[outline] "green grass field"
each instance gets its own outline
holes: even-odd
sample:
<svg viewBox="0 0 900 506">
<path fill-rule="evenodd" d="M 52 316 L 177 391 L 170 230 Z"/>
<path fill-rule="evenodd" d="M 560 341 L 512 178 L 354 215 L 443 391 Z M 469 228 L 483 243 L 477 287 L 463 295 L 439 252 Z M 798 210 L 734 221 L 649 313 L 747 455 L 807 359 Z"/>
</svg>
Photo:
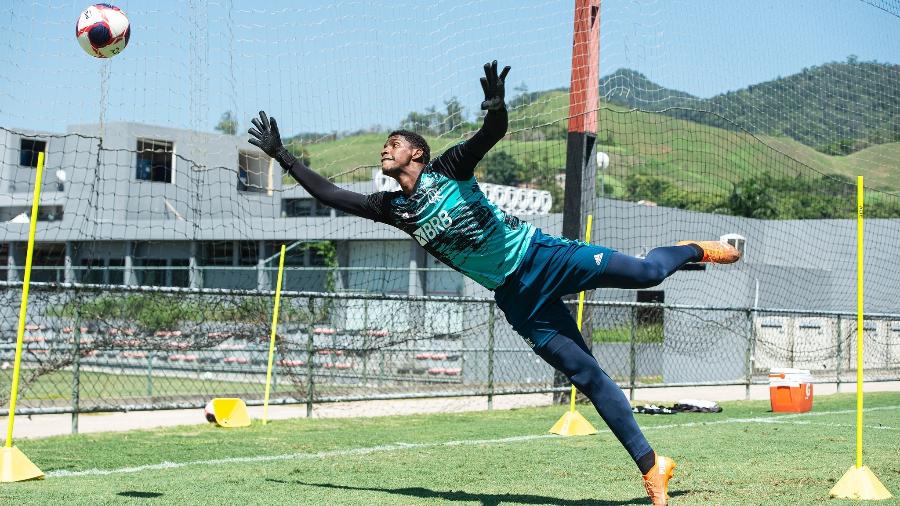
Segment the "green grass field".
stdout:
<svg viewBox="0 0 900 506">
<path fill-rule="evenodd" d="M 48 475 L 43 481 L 0 484 L 0 504 L 149 504 L 482 505 L 612 505 L 647 504 L 636 468 L 593 410 L 583 405 L 579 409 L 601 432 L 596 436 L 564 438 L 545 434 L 565 408 L 557 407 L 459 414 L 375 418 L 291 420 L 232 430 L 203 425 L 113 434 L 85 435 L 18 441 L 17 446 Z M 720 414 L 636 415 L 652 446 L 678 460 L 676 478 L 669 487 L 673 505 L 770 505 L 855 504 L 859 502 L 827 499 L 829 489 L 855 461 L 855 396 L 845 394 L 816 398 L 813 412 L 795 415 L 770 413 L 768 402 L 728 402 Z M 900 475 L 897 450 L 900 440 L 900 392 L 867 394 L 866 399 L 864 460 L 896 498 L 879 504 L 898 504 Z"/>
</svg>

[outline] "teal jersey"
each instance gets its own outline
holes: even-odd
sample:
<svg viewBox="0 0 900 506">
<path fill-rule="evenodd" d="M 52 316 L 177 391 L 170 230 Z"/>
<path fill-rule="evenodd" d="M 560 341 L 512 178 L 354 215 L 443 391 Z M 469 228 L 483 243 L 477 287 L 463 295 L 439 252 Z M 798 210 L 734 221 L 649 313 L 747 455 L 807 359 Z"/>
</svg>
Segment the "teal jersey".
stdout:
<svg viewBox="0 0 900 506">
<path fill-rule="evenodd" d="M 423 167 L 411 194 L 407 196 L 401 191 L 375 193 L 367 196 L 342 189 L 311 170 L 282 148 L 277 156 L 283 167 L 313 196 L 324 205 L 361 217 L 390 224 L 410 234 L 423 248 L 445 264 L 461 272 L 489 289 L 497 288 L 521 263 L 535 230 L 533 226 L 505 213 L 486 198 L 474 177 L 474 169 L 487 152 L 506 135 L 508 116 L 505 107 L 486 112 L 482 128 L 468 140 L 457 144 Z"/>
<path fill-rule="evenodd" d="M 504 212 L 485 197 L 474 176 L 464 180 L 457 180 L 440 170 L 444 156 L 452 156 L 456 146 L 424 168 L 411 195 L 407 196 L 400 191 L 377 193 L 369 196 L 372 208 L 378 210 L 379 220 L 397 227 L 411 235 L 423 248 L 443 263 L 461 272 L 483 286 L 492 290 L 501 284 L 521 263 L 535 229 L 532 225 Z"/>
</svg>

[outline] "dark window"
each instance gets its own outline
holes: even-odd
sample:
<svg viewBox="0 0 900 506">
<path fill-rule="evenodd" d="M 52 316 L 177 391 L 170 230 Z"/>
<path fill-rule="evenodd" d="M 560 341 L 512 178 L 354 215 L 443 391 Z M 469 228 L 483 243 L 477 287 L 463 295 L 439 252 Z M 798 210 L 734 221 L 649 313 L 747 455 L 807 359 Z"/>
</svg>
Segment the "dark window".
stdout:
<svg viewBox="0 0 900 506">
<path fill-rule="evenodd" d="M 63 215 L 63 210 L 62 206 L 43 206 L 39 208 L 38 217 L 38 221 L 57 221 L 62 219 Z"/>
<path fill-rule="evenodd" d="M 331 213 L 331 208 L 322 205 L 316 202 L 315 213 L 314 215 L 318 217 L 330 217 Z"/>
<path fill-rule="evenodd" d="M 286 199 L 282 201 L 282 217 L 308 217 L 314 215 L 315 203 L 314 199 Z"/>
<path fill-rule="evenodd" d="M 123 258 L 110 258 L 108 262 L 108 284 L 121 285 L 124 283 L 124 267 L 125 263 Z"/>
<path fill-rule="evenodd" d="M 258 260 L 257 249 L 257 242 L 253 241 L 241 241 L 239 244 L 239 265 L 256 265 Z"/>
<path fill-rule="evenodd" d="M 8 277 L 8 260 L 9 250 L 8 243 L 0 243 L 0 281 L 6 281 Z"/>
<path fill-rule="evenodd" d="M 319 267 L 327 266 L 326 263 L 326 257 L 322 253 L 320 249 L 316 248 L 309 248 L 310 266 Z"/>
<path fill-rule="evenodd" d="M 78 278 L 81 283 L 90 284 L 104 284 L 104 273 L 106 269 L 105 263 L 103 259 L 80 259 L 81 268 L 78 274 Z"/>
<path fill-rule="evenodd" d="M 142 286 L 166 286 L 166 259 L 161 259 L 144 258 L 135 260 L 136 265 L 135 269 L 138 284 Z"/>
<path fill-rule="evenodd" d="M 257 153 L 240 151 L 238 159 L 238 175 L 237 188 L 239 191 L 252 192 L 266 192 L 269 188 L 269 157 Z"/>
<path fill-rule="evenodd" d="M 137 157 L 136 178 L 139 180 L 172 183 L 173 156 L 173 143 L 168 141 L 144 139 L 138 139 L 137 144 Z"/>
<path fill-rule="evenodd" d="M 48 243 L 43 244 L 35 244 L 33 253 L 31 281 L 44 282 L 60 282 L 64 281 L 65 248 L 64 244 Z"/>
<path fill-rule="evenodd" d="M 203 250 L 203 264 L 211 266 L 229 266 L 233 265 L 233 241 L 212 241 L 204 243 Z"/>
<path fill-rule="evenodd" d="M 171 286 L 180 287 L 188 287 L 190 283 L 189 268 L 189 259 L 170 259 L 171 267 Z"/>
<path fill-rule="evenodd" d="M 37 167 L 38 155 L 41 152 L 46 152 L 47 141 L 30 139 L 21 139 L 20 148 L 20 165 L 28 167 Z"/>
</svg>

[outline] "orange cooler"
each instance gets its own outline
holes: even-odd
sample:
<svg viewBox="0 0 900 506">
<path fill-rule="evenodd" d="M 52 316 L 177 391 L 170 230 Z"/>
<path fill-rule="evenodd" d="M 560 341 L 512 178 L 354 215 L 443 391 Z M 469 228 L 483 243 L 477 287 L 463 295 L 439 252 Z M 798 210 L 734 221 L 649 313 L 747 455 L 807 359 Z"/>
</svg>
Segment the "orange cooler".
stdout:
<svg viewBox="0 0 900 506">
<path fill-rule="evenodd" d="M 812 377 L 808 370 L 788 368 L 772 368 L 769 377 L 770 397 L 772 412 L 807 412 L 812 409 L 813 395 Z"/>
</svg>

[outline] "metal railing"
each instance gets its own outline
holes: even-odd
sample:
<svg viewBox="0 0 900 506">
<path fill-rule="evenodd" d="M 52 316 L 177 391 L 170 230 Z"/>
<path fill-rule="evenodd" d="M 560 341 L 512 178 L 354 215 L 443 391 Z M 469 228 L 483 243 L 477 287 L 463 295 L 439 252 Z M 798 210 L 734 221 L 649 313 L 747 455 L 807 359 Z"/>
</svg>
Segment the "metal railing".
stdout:
<svg viewBox="0 0 900 506">
<path fill-rule="evenodd" d="M 24 344 L 18 414 L 73 413 L 201 407 L 211 397 L 238 396 L 251 405 L 262 403 L 267 359 L 271 292 L 34 283 L 32 287 Z M 553 372 L 505 322 L 492 299 L 369 294 L 283 292 L 270 402 L 274 404 L 305 404 L 310 412 L 315 403 L 363 400 L 486 396 L 490 408 L 496 395 L 567 391 L 568 385 L 554 384 Z M 689 306 L 664 304 L 586 301 L 584 331 L 601 366 L 624 389 L 709 385 L 749 385 L 765 383 L 771 367 L 798 367 L 811 370 L 816 382 L 846 382 L 855 379 L 856 319 L 851 313 Z M 865 317 L 865 381 L 900 380 L 900 315 L 870 314 Z M 19 283 L 1 283 L 3 322 L 0 332 L 0 395 L 6 408 L 15 346 Z M 165 327 L 142 312 L 149 306 L 151 317 L 180 308 L 178 324 Z M 133 318 L 114 312 L 116 301 L 126 301 Z"/>
</svg>

